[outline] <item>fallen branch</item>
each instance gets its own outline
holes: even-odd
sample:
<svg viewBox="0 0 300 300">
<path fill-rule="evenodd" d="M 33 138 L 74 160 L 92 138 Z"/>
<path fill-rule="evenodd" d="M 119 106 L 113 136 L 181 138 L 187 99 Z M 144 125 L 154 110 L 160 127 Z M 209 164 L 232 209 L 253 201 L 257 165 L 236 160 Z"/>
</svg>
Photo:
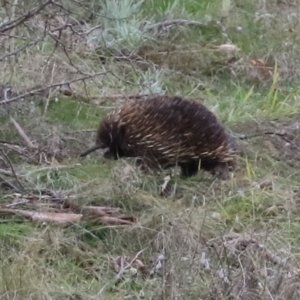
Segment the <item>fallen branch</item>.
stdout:
<svg viewBox="0 0 300 300">
<path fill-rule="evenodd" d="M 135 223 L 131 220 L 127 220 L 125 218 L 127 217 L 115 217 L 107 216 L 107 215 L 100 218 L 101 222 L 108 224 L 121 225 L 132 225 Z M 126 218 L 130 218 L 132 217 L 128 217 Z"/>
<path fill-rule="evenodd" d="M 6 208 L 0 208 L 0 213 L 17 214 L 26 217 L 30 217 L 31 221 L 38 222 L 52 222 L 62 224 L 73 223 L 81 220 L 84 214 L 72 213 L 64 213 L 42 212 L 32 211 L 26 210 Z M 105 224 L 124 225 L 133 225 L 135 221 L 133 217 L 121 217 L 104 215 L 100 217 L 100 221 Z M 15 205 L 22 204 L 30 202 L 23 198 L 22 202 L 20 201 L 13 204 L 6 205 L 6 207 L 11 207 Z"/>
<path fill-rule="evenodd" d="M 87 210 L 96 215 L 100 216 L 104 216 L 108 214 L 116 213 L 121 209 L 119 208 L 110 207 L 100 206 L 87 206 L 83 208 L 85 209 L 83 210 Z"/>
<path fill-rule="evenodd" d="M 2 213 L 17 214 L 25 217 L 29 217 L 32 221 L 37 222 L 53 222 L 61 224 L 65 224 L 72 223 L 79 221 L 82 217 L 82 214 L 62 213 L 48 213 L 50 212 L 45 213 L 32 211 L 22 210 L 18 209 L 0 208 L 0 213 Z"/>
</svg>

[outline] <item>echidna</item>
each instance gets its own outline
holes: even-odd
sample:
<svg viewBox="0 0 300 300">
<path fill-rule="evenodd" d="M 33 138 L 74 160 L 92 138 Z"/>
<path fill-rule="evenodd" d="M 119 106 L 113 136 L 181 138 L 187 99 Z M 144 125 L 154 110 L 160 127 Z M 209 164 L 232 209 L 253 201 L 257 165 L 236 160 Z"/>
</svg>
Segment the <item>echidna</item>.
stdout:
<svg viewBox="0 0 300 300">
<path fill-rule="evenodd" d="M 224 179 L 228 177 L 228 171 L 235 168 L 237 150 L 234 138 L 227 134 L 224 128 L 213 113 L 201 103 L 179 97 L 163 96 L 153 96 L 148 98 L 138 98 L 124 104 L 121 108 L 110 113 L 99 125 L 95 144 L 79 156 L 83 157 L 97 149 L 109 148 L 104 155 L 106 158 L 111 157 L 117 159 L 121 157 L 140 157 L 146 165 L 153 167 L 159 166 L 164 169 L 178 165 L 181 169 L 181 175 L 186 177 L 195 175 L 200 168 Z"/>
</svg>

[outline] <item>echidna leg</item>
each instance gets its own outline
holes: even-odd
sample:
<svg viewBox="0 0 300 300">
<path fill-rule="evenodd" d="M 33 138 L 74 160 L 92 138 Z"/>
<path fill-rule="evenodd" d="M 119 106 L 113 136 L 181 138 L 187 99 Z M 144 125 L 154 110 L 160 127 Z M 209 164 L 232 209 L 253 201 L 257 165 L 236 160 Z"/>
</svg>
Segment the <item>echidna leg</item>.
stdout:
<svg viewBox="0 0 300 300">
<path fill-rule="evenodd" d="M 212 175 L 217 177 L 223 180 L 225 180 L 229 179 L 229 169 L 227 163 L 223 162 L 215 161 L 202 161 L 201 164 L 201 169 L 202 169 L 208 172 Z"/>
<path fill-rule="evenodd" d="M 182 163 L 177 164 L 180 166 L 181 170 L 181 176 L 184 177 L 190 177 L 196 175 L 198 171 L 199 163 L 198 161 L 192 161 L 188 162 Z"/>
<path fill-rule="evenodd" d="M 115 147 L 117 148 L 111 148 L 104 152 L 104 158 L 108 159 L 112 159 L 116 160 L 120 158 L 127 157 L 134 157 L 134 154 L 131 152 L 120 147 Z"/>
<path fill-rule="evenodd" d="M 152 162 L 144 158 L 138 157 L 136 157 L 135 160 L 135 166 L 141 170 L 144 174 L 153 174 L 153 170 L 156 168 L 150 163 Z"/>
<path fill-rule="evenodd" d="M 116 160 L 117 158 L 118 157 L 109 150 L 108 150 L 104 152 L 103 157 L 106 159 L 112 159 Z"/>
</svg>

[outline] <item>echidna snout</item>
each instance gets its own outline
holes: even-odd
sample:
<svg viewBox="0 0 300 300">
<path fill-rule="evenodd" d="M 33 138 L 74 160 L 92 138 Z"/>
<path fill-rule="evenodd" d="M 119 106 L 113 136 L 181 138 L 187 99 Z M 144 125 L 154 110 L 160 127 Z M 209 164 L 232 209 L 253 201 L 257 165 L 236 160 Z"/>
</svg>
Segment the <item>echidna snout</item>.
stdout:
<svg viewBox="0 0 300 300">
<path fill-rule="evenodd" d="M 94 144 L 94 145 L 87 149 L 87 150 L 80 154 L 80 157 L 84 157 L 91 153 L 92 152 L 93 152 L 101 148 L 101 145 L 97 144 Z"/>
</svg>

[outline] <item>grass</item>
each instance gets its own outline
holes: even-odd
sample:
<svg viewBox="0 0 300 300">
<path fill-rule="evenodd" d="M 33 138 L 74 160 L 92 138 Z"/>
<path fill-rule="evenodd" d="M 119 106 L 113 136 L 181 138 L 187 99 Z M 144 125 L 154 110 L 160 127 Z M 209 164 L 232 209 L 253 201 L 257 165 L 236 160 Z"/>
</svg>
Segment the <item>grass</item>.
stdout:
<svg viewBox="0 0 300 300">
<path fill-rule="evenodd" d="M 137 222 L 132 226 L 122 226 L 84 220 L 66 227 L 53 224 L 35 224 L 19 216 L 3 215 L 0 227 L 0 299 L 246 299 L 299 299 L 299 234 L 300 166 L 298 61 L 300 43 L 296 18 L 299 9 L 291 3 L 272 1 L 180 1 L 112 1 L 83 3 L 67 0 L 60 12 L 78 20 L 93 10 L 98 14 L 83 25 L 84 33 L 100 24 L 103 31 L 96 29 L 90 34 L 75 35 L 63 30 L 60 44 L 50 36 L 18 54 L 18 62 L 14 59 L 1 61 L 0 84 L 11 83 L 13 92 L 18 93 L 40 84 L 45 85 L 73 80 L 76 75 L 109 72 L 105 75 L 71 84 L 74 94 L 66 97 L 54 90 L 5 105 L 0 105 L 0 186 L 0 201 L 1 207 L 28 196 L 19 194 L 2 184 L 3 177 L 16 187 L 16 178 L 4 175 L 3 170 L 10 170 L 8 159 L 12 163 L 20 181 L 28 188 L 38 191 L 51 190 L 66 195 L 72 204 L 119 207 L 125 215 L 137 217 Z M 203 101 L 236 136 L 249 136 L 238 141 L 243 151 L 233 178 L 228 181 L 218 181 L 203 173 L 186 180 L 172 176 L 170 183 L 174 193 L 167 197 L 160 196 L 160 189 L 168 172 L 159 174 L 144 173 L 134 168 L 131 160 L 106 161 L 98 151 L 81 160 L 77 156 L 94 142 L 96 127 L 105 114 L 125 101 L 124 95 L 153 93 L 178 95 Z M 41 14 L 16 29 L 14 46 L 11 39 L 5 51 L 9 53 L 24 44 L 22 37 L 32 40 L 45 33 L 37 24 L 41 24 L 45 15 Z M 20 154 L 1 142 L 6 141 L 27 148 L 9 118 L 10 114 L 20 124 L 30 138 L 42 148 L 45 155 L 38 158 L 32 148 Z M 146 266 L 142 270 L 135 264 L 116 280 L 113 260 L 122 256 L 134 256 L 140 253 L 138 259 Z M 181 19 L 197 21 L 202 24 L 190 26 L 173 25 L 163 30 L 147 30 L 144 25 L 153 25 L 166 19 Z M 21 209 L 53 209 L 53 203 L 43 203 L 41 194 L 39 201 L 15 206 Z M 223 44 L 233 44 L 241 50 L 225 52 L 217 47 Z M 1 8 L 0 17 L 4 18 L 9 11 Z M 54 6 L 48 9 L 57 13 L 59 8 Z M 55 18 L 52 26 L 62 26 Z M 256 65 L 262 61 L 262 69 Z"/>
</svg>

